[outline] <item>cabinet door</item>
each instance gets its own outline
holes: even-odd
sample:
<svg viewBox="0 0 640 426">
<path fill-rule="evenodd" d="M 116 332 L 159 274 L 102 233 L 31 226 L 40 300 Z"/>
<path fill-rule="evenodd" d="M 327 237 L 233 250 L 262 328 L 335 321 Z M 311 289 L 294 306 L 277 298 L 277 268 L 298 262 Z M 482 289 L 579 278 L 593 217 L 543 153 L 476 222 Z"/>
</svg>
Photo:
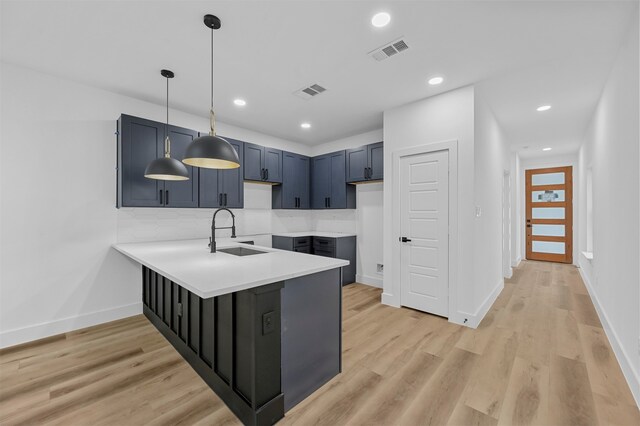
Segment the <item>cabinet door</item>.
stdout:
<svg viewBox="0 0 640 426">
<path fill-rule="evenodd" d="M 347 184 L 345 178 L 345 151 L 339 151 L 341 152 L 332 153 L 330 157 L 331 162 L 330 181 L 330 195 L 329 208 L 340 209 L 347 208 Z"/>
<path fill-rule="evenodd" d="M 120 207 L 161 207 L 164 202 L 164 181 L 145 178 L 144 172 L 148 164 L 153 160 L 163 155 L 164 124 L 126 115 L 122 115 L 119 121 L 120 128 L 119 133 L 119 191 Z"/>
<path fill-rule="evenodd" d="M 331 159 L 329 155 L 322 155 L 324 156 L 314 157 L 312 161 L 311 174 L 312 172 L 311 205 L 311 209 L 327 209 L 326 200 L 330 195 L 331 185 L 330 177 L 331 171 Z"/>
<path fill-rule="evenodd" d="M 370 169 L 370 175 L 368 178 L 372 180 L 382 180 L 384 175 L 383 166 L 384 162 L 383 149 L 383 141 L 378 143 L 367 145 L 368 157 L 368 161 Z"/>
<path fill-rule="evenodd" d="M 165 181 L 165 196 L 164 203 L 166 207 L 198 207 L 199 175 L 193 166 L 186 166 L 189 172 L 189 180 L 185 181 Z M 171 157 L 181 161 L 184 157 L 187 147 L 192 141 L 198 137 L 198 133 L 195 131 L 174 126 L 169 126 L 169 135 L 171 142 Z"/>
<path fill-rule="evenodd" d="M 279 208 L 286 209 L 292 209 L 297 208 L 297 199 L 300 186 L 298 180 L 298 168 L 299 156 L 296 154 L 288 152 L 283 152 L 282 183 L 280 190 L 280 195 L 281 199 Z"/>
<path fill-rule="evenodd" d="M 346 150 L 346 182 L 357 182 L 366 180 L 365 170 L 368 166 L 368 155 L 367 146 L 362 146 L 364 147 Z"/>
<path fill-rule="evenodd" d="M 219 181 L 219 190 L 223 195 L 223 206 L 231 208 L 243 208 L 244 202 L 244 193 L 243 188 L 244 182 L 243 157 L 243 142 L 229 138 L 225 138 L 236 150 L 239 156 L 240 162 L 240 167 L 235 169 L 221 170 L 218 171 Z"/>
<path fill-rule="evenodd" d="M 303 156 L 299 156 L 297 163 L 298 194 L 299 202 L 298 208 L 305 209 L 310 209 L 310 161 L 309 157 Z"/>
<path fill-rule="evenodd" d="M 282 183 L 282 173 L 283 167 L 282 163 L 283 159 L 283 155 L 281 150 L 270 148 L 266 147 L 268 148 L 264 148 L 264 168 L 266 169 L 267 173 L 266 181 L 276 183 Z"/>
<path fill-rule="evenodd" d="M 199 168 L 199 184 L 200 188 L 199 195 L 199 207 L 214 208 L 221 207 L 221 193 L 219 189 L 219 177 L 218 170 L 213 169 Z"/>
<path fill-rule="evenodd" d="M 262 171 L 264 167 L 264 157 L 265 149 L 261 146 L 249 143 L 244 143 L 244 180 L 263 181 L 263 176 Z"/>
</svg>

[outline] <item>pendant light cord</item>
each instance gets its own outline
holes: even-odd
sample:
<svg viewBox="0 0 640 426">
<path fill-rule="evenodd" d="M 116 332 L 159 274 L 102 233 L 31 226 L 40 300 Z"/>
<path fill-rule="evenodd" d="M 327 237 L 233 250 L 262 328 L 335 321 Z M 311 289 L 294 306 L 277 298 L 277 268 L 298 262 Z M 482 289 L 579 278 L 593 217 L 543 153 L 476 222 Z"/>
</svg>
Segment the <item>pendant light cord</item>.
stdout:
<svg viewBox="0 0 640 426">
<path fill-rule="evenodd" d="M 215 123 L 214 100 L 214 30 L 215 29 L 211 28 L 211 92 L 210 115 L 210 135 L 214 137 L 216 133 L 215 130 Z"/>
<path fill-rule="evenodd" d="M 168 132 L 169 122 L 169 77 L 166 77 L 166 114 L 165 137 L 165 157 L 170 157 L 170 141 Z"/>
</svg>

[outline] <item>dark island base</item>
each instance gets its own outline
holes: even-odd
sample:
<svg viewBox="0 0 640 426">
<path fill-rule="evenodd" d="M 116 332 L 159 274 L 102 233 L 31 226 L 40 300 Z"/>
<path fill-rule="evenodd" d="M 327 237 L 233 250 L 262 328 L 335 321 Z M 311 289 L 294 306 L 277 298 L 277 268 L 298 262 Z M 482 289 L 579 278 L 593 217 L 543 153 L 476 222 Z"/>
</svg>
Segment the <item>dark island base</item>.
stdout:
<svg viewBox="0 0 640 426">
<path fill-rule="evenodd" d="M 284 396 L 281 389 L 281 290 L 285 283 L 280 282 L 213 298 L 203 299 L 181 287 L 167 278 L 143 266 L 143 313 L 245 425 L 272 425 L 284 416 Z"/>
</svg>

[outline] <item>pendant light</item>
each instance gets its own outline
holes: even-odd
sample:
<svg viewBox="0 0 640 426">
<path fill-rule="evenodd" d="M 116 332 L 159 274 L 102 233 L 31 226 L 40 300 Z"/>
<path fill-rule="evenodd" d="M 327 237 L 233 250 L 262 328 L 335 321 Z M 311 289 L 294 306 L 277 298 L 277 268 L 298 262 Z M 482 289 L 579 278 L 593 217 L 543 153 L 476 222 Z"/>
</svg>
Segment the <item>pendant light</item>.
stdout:
<svg viewBox="0 0 640 426">
<path fill-rule="evenodd" d="M 229 142 L 223 138 L 216 136 L 215 127 L 215 118 L 213 97 L 214 81 L 213 53 L 214 43 L 214 30 L 221 28 L 221 22 L 219 18 L 213 15 L 205 15 L 204 20 L 204 24 L 211 29 L 211 97 L 210 120 L 210 131 L 208 136 L 203 136 L 196 139 L 187 147 L 185 157 L 182 161 L 186 164 L 197 167 L 215 169 L 231 169 L 240 167 L 240 161 L 237 152 Z"/>
<path fill-rule="evenodd" d="M 165 137 L 164 144 L 164 157 L 155 159 L 149 163 L 144 172 L 144 176 L 151 179 L 176 181 L 189 180 L 189 174 L 187 169 L 184 164 L 170 156 L 171 142 L 168 134 L 169 120 L 169 79 L 174 78 L 174 73 L 169 70 L 161 70 L 161 75 L 166 78 L 167 86 L 166 115 Z"/>
</svg>

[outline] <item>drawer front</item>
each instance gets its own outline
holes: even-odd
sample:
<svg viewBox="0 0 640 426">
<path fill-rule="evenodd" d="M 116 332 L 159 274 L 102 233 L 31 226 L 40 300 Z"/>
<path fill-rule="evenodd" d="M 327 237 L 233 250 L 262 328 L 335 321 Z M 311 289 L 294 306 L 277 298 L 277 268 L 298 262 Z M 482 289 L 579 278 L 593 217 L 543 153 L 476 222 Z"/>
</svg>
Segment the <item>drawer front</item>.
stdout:
<svg viewBox="0 0 640 426">
<path fill-rule="evenodd" d="M 311 247 L 308 245 L 306 246 L 295 247 L 293 251 L 295 252 L 311 254 Z"/>
<path fill-rule="evenodd" d="M 311 244 L 311 237 L 298 237 L 294 238 L 294 247 L 310 246 Z"/>
<path fill-rule="evenodd" d="M 319 256 L 335 258 L 335 252 L 333 249 L 329 248 L 330 249 L 325 248 L 317 249 L 319 248 L 314 248 L 314 254 Z"/>
<path fill-rule="evenodd" d="M 335 247 L 335 238 L 315 237 L 313 239 L 313 244 L 315 250 L 315 248 L 322 249 L 334 249 Z"/>
</svg>

